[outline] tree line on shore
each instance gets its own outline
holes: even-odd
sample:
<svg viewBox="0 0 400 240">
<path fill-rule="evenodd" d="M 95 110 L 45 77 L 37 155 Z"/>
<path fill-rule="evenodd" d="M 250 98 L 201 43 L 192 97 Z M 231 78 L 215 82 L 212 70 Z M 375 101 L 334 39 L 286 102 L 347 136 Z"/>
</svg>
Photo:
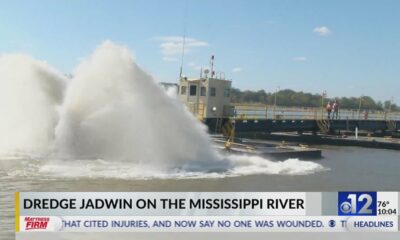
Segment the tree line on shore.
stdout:
<svg viewBox="0 0 400 240">
<path fill-rule="evenodd" d="M 322 94 L 303 93 L 302 91 L 298 92 L 288 89 L 278 91 L 275 97 L 275 92 L 266 92 L 263 90 L 254 91 L 246 90 L 243 91 L 236 88 L 231 88 L 231 101 L 234 103 L 257 103 L 270 105 L 274 105 L 276 96 L 276 103 L 278 106 L 299 107 L 321 107 L 322 101 Z M 336 98 L 341 108 L 350 109 L 358 109 L 360 106 L 360 99 L 361 101 L 361 108 L 371 110 L 389 110 L 391 104 L 391 111 L 400 111 L 400 107 L 388 100 L 383 102 L 381 101 L 375 101 L 371 96 L 363 96 L 361 97 L 328 97 L 324 99 L 325 106 L 328 101 L 333 102 Z"/>
</svg>

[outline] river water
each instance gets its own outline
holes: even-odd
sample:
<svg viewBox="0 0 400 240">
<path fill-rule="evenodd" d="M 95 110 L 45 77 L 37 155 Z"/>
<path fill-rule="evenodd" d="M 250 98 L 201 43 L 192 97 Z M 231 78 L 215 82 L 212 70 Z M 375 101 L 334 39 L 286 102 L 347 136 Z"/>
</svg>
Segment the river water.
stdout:
<svg viewBox="0 0 400 240">
<path fill-rule="evenodd" d="M 31 165 L 38 164 L 37 160 L 9 159 L 0 160 L 2 168 L 0 170 L 0 187 L 1 191 L 0 200 L 0 224 L 1 230 L 0 239 L 12 239 L 14 226 L 14 192 L 19 191 L 329 191 L 352 190 L 393 191 L 400 191 L 400 152 L 389 150 L 373 149 L 354 147 L 317 146 L 323 149 L 323 158 L 315 161 L 325 168 L 325 170 L 304 174 L 293 174 L 260 173 L 241 175 L 208 175 L 192 177 L 188 176 L 174 176 L 165 178 L 122 179 L 117 176 L 102 177 L 87 175 L 88 176 L 78 175 L 72 178 L 65 175 L 59 177 L 42 174 L 35 174 L 28 172 L 34 170 Z M 65 171 L 70 171 L 66 167 Z"/>
</svg>

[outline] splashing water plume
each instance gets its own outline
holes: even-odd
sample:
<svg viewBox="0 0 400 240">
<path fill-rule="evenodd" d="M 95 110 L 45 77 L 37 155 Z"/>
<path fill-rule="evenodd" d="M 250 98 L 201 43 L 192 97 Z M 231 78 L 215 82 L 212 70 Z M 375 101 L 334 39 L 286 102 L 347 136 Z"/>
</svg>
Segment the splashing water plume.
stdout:
<svg viewBox="0 0 400 240">
<path fill-rule="evenodd" d="M 167 169 L 180 166 L 185 169 L 191 169 L 196 168 L 203 169 L 209 166 L 215 167 L 217 156 L 211 151 L 203 151 L 212 148 L 205 132 L 177 102 L 171 101 L 159 86 L 144 72 L 135 64 L 128 50 L 107 42 L 99 47 L 92 56 L 81 64 L 76 70 L 65 99 L 61 121 L 56 130 L 59 149 L 64 153 L 70 154 L 75 158 L 91 158 L 95 157 L 108 159 L 146 163 Z"/>
<path fill-rule="evenodd" d="M 63 91 L 65 79 L 54 70 L 49 67 L 46 63 L 37 61 L 28 56 L 17 54 L 15 55 L 0 55 L 0 143 L 0 154 L 20 153 L 38 154 L 42 154 L 49 151 L 54 138 L 54 129 L 58 121 L 58 116 L 57 107 L 61 104 L 63 97 Z"/>
<path fill-rule="evenodd" d="M 42 156 L 51 154 L 52 161 L 38 161 L 36 166 L 29 165 L 36 174 L 48 176 L 75 177 L 165 178 L 194 177 L 219 177 L 255 174 L 308 174 L 324 169 L 320 164 L 293 159 L 282 162 L 273 162 L 259 157 L 239 156 L 220 156 L 214 149 L 204 126 L 195 119 L 176 98 L 170 96 L 151 77 L 138 67 L 128 49 L 106 41 L 97 48 L 92 56 L 83 61 L 75 70 L 72 79 L 67 80 L 45 64 L 26 56 L 12 55 L 0 57 L 1 114 L 6 118 L 0 118 L 0 130 L 3 134 L 0 138 L 0 152 L 37 152 Z"/>
</svg>

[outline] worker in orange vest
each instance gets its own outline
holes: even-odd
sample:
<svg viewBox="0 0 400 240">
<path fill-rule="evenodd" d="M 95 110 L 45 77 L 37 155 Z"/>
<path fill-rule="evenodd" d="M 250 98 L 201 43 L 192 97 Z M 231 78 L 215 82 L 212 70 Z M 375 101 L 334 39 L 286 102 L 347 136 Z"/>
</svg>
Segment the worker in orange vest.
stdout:
<svg viewBox="0 0 400 240">
<path fill-rule="evenodd" d="M 330 101 L 328 101 L 328 103 L 326 107 L 328 115 L 328 119 L 330 119 L 330 117 L 332 109 L 332 105 Z"/>
</svg>

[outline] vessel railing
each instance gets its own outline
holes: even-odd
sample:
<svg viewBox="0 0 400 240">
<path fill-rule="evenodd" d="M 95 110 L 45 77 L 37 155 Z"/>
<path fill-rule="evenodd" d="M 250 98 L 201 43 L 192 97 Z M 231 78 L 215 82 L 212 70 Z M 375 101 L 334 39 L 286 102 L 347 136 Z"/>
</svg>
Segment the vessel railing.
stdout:
<svg viewBox="0 0 400 240">
<path fill-rule="evenodd" d="M 293 120 L 309 120 L 328 119 L 328 113 L 326 109 L 309 107 L 287 107 L 256 104 L 231 104 L 231 113 L 230 117 L 234 119 L 267 119 L 284 120 L 288 119 Z M 375 120 L 396 121 L 400 121 L 400 112 L 391 111 L 393 112 L 375 110 L 359 109 L 339 109 L 337 116 L 332 110 L 330 117 L 331 119 L 346 120 Z"/>
</svg>

